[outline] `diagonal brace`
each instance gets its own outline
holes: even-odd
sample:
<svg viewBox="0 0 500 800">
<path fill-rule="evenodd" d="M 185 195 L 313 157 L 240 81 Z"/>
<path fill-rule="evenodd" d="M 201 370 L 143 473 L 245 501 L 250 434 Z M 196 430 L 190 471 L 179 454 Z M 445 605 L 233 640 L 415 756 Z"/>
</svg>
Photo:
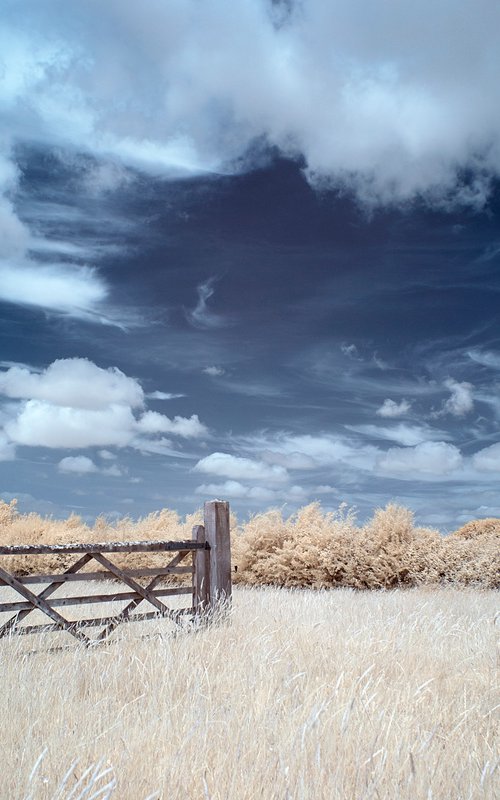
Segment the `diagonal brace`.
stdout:
<svg viewBox="0 0 500 800">
<path fill-rule="evenodd" d="M 19 612 L 0 627 L 0 638 L 5 635 L 35 609 L 31 607 L 31 609 Z M 91 560 L 92 556 L 85 554 L 66 570 L 62 575 L 72 574 L 77 572 Z M 37 596 L 41 599 L 45 599 L 56 591 L 64 582 L 63 580 L 58 580 L 56 578 Z"/>
<path fill-rule="evenodd" d="M 52 619 L 57 625 L 73 635 L 77 639 L 88 644 L 91 640 L 78 629 L 78 623 L 68 621 L 51 607 L 41 596 L 34 593 L 21 583 L 13 576 L 2 568 L 0 568 L 0 580 L 12 587 L 16 591 L 28 601 L 32 604 L 33 608 L 25 613 L 29 613 L 36 608 L 44 613 Z M 16 614 L 16 620 L 18 619 Z M 0 634 L 3 635 L 0 630 Z"/>
<path fill-rule="evenodd" d="M 119 624 L 125 621 L 129 618 L 131 612 L 141 603 L 144 598 L 143 597 L 132 600 L 106 627 L 96 638 L 96 641 L 101 641 L 109 637 Z M 189 553 L 185 551 L 177 554 L 168 565 L 168 567 L 173 567 L 180 563 Z M 152 590 L 164 576 L 158 574 L 143 590 L 141 586 L 143 592 Z M 161 612 L 177 623 L 180 615 L 165 606 L 168 613 Z"/>
<path fill-rule="evenodd" d="M 159 611 L 163 614 L 167 613 L 171 610 L 166 606 L 154 595 L 150 592 L 149 588 L 144 588 L 136 581 L 120 568 L 115 565 L 100 553 L 93 553 L 93 558 L 99 562 L 103 566 L 131 588 L 145 600 L 152 604 Z"/>
</svg>

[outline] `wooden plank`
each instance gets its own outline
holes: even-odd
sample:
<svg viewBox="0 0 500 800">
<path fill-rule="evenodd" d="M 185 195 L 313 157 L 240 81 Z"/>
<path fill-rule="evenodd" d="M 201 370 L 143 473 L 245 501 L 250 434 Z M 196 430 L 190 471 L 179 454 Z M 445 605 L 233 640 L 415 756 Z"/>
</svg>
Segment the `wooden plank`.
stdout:
<svg viewBox="0 0 500 800">
<path fill-rule="evenodd" d="M 210 549 L 210 604 L 212 608 L 220 601 L 230 602 L 232 593 L 231 558 L 230 541 L 229 502 L 215 500 L 204 503 L 204 522 L 206 542 Z"/>
<path fill-rule="evenodd" d="M 65 573 L 57 574 L 33 574 L 25 576 L 16 576 L 18 581 L 24 585 L 58 581 L 58 585 L 68 582 L 79 581 L 108 580 L 116 580 L 116 576 L 108 571 L 100 571 L 69 574 Z M 192 573 L 192 567 L 167 567 L 128 569 L 123 571 L 129 576 L 134 577 L 143 577 L 160 575 L 163 576 L 173 574 L 179 575 Z M 90 554 L 88 561 L 93 557 Z"/>
<path fill-rule="evenodd" d="M 45 545 L 18 545 L 0 546 L 0 555 L 31 555 L 54 554 L 87 553 L 102 552 L 160 552 L 191 551 L 197 549 L 202 549 L 204 545 L 191 541 L 165 541 L 116 542 L 94 543 L 80 543 Z"/>
<path fill-rule="evenodd" d="M 94 553 L 93 557 L 109 571 L 119 578 L 144 600 L 146 600 L 154 606 L 158 611 L 163 612 L 168 610 L 165 605 L 154 596 L 148 587 L 144 588 L 132 578 L 128 577 L 122 569 L 115 565 L 100 553 Z"/>
<path fill-rule="evenodd" d="M 79 559 L 63 573 L 59 576 L 55 576 L 55 580 L 40 593 L 38 597 L 43 600 L 53 594 L 67 576 L 77 574 L 77 571 L 84 567 L 92 558 L 89 554 L 85 554 Z M 6 622 L 0 629 L 0 638 L 5 635 L 34 610 L 33 606 L 30 605 L 30 608 L 24 610 Z"/>
<path fill-rule="evenodd" d="M 130 612 L 136 608 L 143 599 L 143 597 L 132 600 L 107 626 L 99 635 L 97 639 L 101 641 L 107 638 L 117 626 L 128 619 Z M 181 552 L 174 558 L 170 564 L 171 566 L 175 566 L 183 560 L 187 556 L 187 552 Z M 145 591 L 151 591 L 159 581 L 161 576 L 156 576 L 148 585 Z M 163 606 L 166 610 L 166 615 L 174 621 L 177 621 L 177 613 Z"/>
<path fill-rule="evenodd" d="M 61 629 L 61 625 L 53 624 L 42 625 L 20 626 L 16 631 L 16 635 L 29 635 L 39 633 L 45 633 L 54 632 Z M 83 619 L 74 623 L 82 628 L 91 627 L 101 627 L 115 621 L 116 617 L 111 616 L 107 617 Z M 160 619 L 165 616 L 156 611 L 136 614 L 128 617 L 124 622 L 138 622 L 155 619 Z M 180 617 L 187 615 L 194 615 L 195 609 L 191 607 L 176 610 L 175 614 Z M 97 638 L 94 640 L 88 640 L 91 642 L 103 641 Z"/>
<path fill-rule="evenodd" d="M 122 602 L 126 600 L 137 599 L 142 600 L 143 598 L 135 592 L 123 592 L 111 594 L 101 594 L 69 597 L 67 598 L 55 598 L 50 601 L 51 608 L 69 606 L 93 604 L 97 603 Z M 152 591 L 152 594 L 156 597 L 192 594 L 192 587 L 171 587 Z M 34 610 L 32 604 L 28 602 L 13 602 L 0 604 L 0 612 L 15 611 Z"/>
<path fill-rule="evenodd" d="M 3 581 L 14 589 L 34 606 L 51 618 L 62 628 L 79 640 L 88 644 L 90 641 L 87 636 L 79 631 L 75 624 L 69 622 L 57 612 L 51 608 L 45 600 L 33 593 L 27 588 L 18 582 L 15 577 L 11 575 L 0 567 L 0 577 Z M 161 603 L 157 599 L 155 603 Z"/>
<path fill-rule="evenodd" d="M 195 550 L 192 555 L 193 563 L 193 606 L 199 613 L 208 607 L 210 587 L 210 560 L 209 550 Z M 193 527 L 192 536 L 193 540 L 201 543 L 205 543 L 205 529 L 203 525 L 198 525 Z"/>
</svg>

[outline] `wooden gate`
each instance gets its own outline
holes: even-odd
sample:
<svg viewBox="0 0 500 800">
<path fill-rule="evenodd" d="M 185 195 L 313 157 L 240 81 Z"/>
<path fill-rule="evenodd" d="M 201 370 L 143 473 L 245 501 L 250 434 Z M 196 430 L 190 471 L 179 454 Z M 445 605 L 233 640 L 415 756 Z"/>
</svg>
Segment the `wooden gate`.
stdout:
<svg viewBox="0 0 500 800">
<path fill-rule="evenodd" d="M 204 525 L 195 526 L 191 541 L 152 541 L 0 546 L 0 556 L 22 555 L 30 557 L 53 555 L 79 555 L 78 559 L 63 572 L 32 574 L 31 564 L 28 575 L 17 575 L 9 571 L 0 563 L 0 584 L 12 588 L 23 599 L 0 603 L 0 614 L 13 613 L 0 627 L 0 638 L 10 634 L 26 634 L 57 630 L 64 630 L 86 644 L 105 641 L 120 623 L 163 617 L 179 622 L 184 616 L 212 612 L 221 601 L 231 602 L 231 575 L 229 521 L 229 504 L 222 501 L 212 501 L 204 504 Z M 109 602 L 127 603 L 115 615 L 72 620 L 60 614 L 59 608 Z M 138 568 L 120 567 L 112 560 L 113 554 L 145 553 L 165 553 L 166 562 L 158 566 Z M 108 581 L 107 593 L 53 597 L 61 586 L 76 586 L 83 581 L 90 583 Z M 171 609 L 162 600 L 173 595 L 190 595 L 191 603 L 187 608 Z M 36 609 L 51 619 L 49 624 L 24 625 L 20 624 Z M 190 585 L 174 585 L 157 588 L 170 575 L 190 575 Z M 152 611 L 134 614 L 135 609 L 144 602 L 153 607 Z M 89 637 L 84 629 L 92 627 L 102 628 L 97 636 Z M 101 568 L 95 571 L 82 571 L 92 560 Z M 116 581 L 122 584 L 115 592 Z M 114 581 L 112 592 L 109 585 L 110 580 Z M 141 584 L 137 579 L 146 579 Z M 39 587 L 34 591 L 30 587 Z"/>
</svg>

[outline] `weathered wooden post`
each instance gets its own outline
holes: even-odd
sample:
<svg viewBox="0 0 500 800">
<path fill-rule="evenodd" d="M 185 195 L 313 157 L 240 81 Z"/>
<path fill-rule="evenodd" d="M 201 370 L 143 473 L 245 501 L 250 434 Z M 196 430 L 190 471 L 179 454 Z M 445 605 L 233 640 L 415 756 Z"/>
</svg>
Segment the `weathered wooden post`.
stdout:
<svg viewBox="0 0 500 800">
<path fill-rule="evenodd" d="M 198 549 L 193 552 L 193 608 L 196 613 L 206 610 L 209 604 L 210 592 L 210 557 L 209 550 L 205 549 Z M 198 525 L 193 527 L 192 536 L 193 541 L 205 544 L 206 540 L 205 533 L 205 529 L 203 525 Z"/>
<path fill-rule="evenodd" d="M 210 548 L 209 553 L 210 575 L 209 579 L 210 593 L 208 604 L 211 609 L 215 608 L 219 602 L 230 603 L 232 594 L 230 533 L 229 512 L 229 502 L 214 500 L 204 503 L 204 525 L 206 541 Z"/>
</svg>

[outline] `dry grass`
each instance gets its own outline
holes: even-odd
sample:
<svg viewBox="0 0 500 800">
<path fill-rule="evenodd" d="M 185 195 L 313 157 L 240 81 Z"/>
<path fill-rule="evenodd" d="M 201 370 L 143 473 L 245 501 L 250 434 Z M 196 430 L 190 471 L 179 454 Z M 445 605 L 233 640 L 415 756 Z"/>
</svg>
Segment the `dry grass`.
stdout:
<svg viewBox="0 0 500 800">
<path fill-rule="evenodd" d="M 359 526 L 352 512 L 341 506 L 337 512 L 324 512 L 318 504 L 310 504 L 286 519 L 279 510 L 257 515 L 241 526 L 232 518 L 232 547 L 236 581 L 244 584 L 312 587 L 389 588 L 400 586 L 439 585 L 445 584 L 494 588 L 500 586 L 500 519 L 477 520 L 448 536 L 441 536 L 438 531 L 415 526 L 412 513 L 408 509 L 392 504 L 377 510 L 367 525 Z M 0 502 L 0 544 L 153 539 L 190 539 L 193 525 L 202 521 L 201 511 L 181 519 L 176 512 L 166 509 L 136 521 L 126 518 L 112 524 L 100 517 L 91 528 L 75 515 L 62 521 L 43 518 L 35 514 L 19 515 L 14 504 Z M 34 561 L 17 557 L 10 559 L 9 567 L 21 573 L 40 567 L 42 561 L 45 569 L 52 570 L 69 564 L 72 558 L 57 555 Z M 155 562 L 152 554 L 137 554 L 133 565 L 144 566 Z"/>
<path fill-rule="evenodd" d="M 169 622 L 155 621 L 123 627 L 109 646 L 85 650 L 64 634 L 13 638 L 0 641 L 2 680 L 1 728 L 2 732 L 1 796 L 13 800 L 146 800 L 252 800 L 256 798 L 286 800 L 357 800 L 363 798 L 409 800 L 494 800 L 498 786 L 497 764 L 498 687 L 495 657 L 495 592 L 464 589 L 358 592 L 347 589 L 329 591 L 236 588 L 232 614 L 228 622 L 172 635 Z M 49 643 L 69 643 L 69 647 L 48 653 Z"/>
</svg>

